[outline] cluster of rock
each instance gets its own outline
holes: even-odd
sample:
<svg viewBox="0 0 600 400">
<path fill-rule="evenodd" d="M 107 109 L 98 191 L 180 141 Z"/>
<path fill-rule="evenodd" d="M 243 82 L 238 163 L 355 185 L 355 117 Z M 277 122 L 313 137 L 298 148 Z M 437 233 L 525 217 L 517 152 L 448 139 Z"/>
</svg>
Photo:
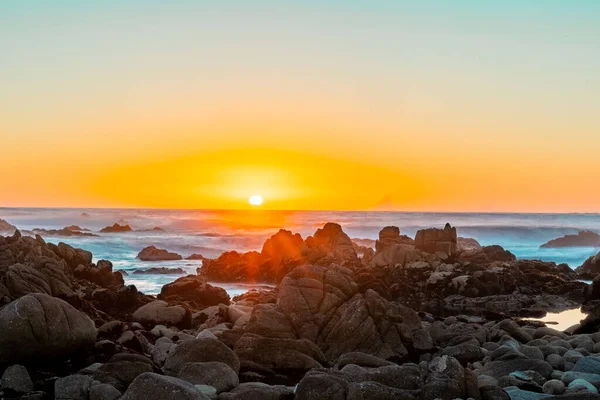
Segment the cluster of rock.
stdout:
<svg viewBox="0 0 600 400">
<path fill-rule="evenodd" d="M 100 230 L 101 233 L 118 233 L 127 232 L 131 232 L 134 230 L 127 224 L 121 225 L 118 223 L 116 223 L 111 226 L 108 226 Z"/>
<path fill-rule="evenodd" d="M 554 239 L 549 241 L 545 243 L 540 246 L 542 248 L 556 248 L 571 247 L 594 246 L 600 246 L 600 234 L 592 231 L 581 231 L 576 234 L 566 235 L 560 238 Z"/>
<path fill-rule="evenodd" d="M 530 306 L 559 307 L 577 303 L 589 292 L 568 267 L 552 263 L 519 260 L 499 246 L 461 246 L 452 226 L 418 233 L 414 243 L 401 236 L 399 228 L 384 227 L 372 253 L 358 257 L 356 247 L 338 224 L 327 224 L 306 240 L 288 231 L 280 231 L 266 242 L 261 252 L 227 253 L 215 260 L 205 260 L 200 275 L 186 275 L 163 287 L 157 298 L 141 294 L 132 286 L 124 286 L 121 273 L 113 271 L 111 262 L 103 260 L 93 264 L 90 252 L 63 244 L 48 244 L 40 237 L 22 237 L 18 231 L 11 237 L 0 237 L 0 384 L 3 398 L 92 400 L 233 399 L 322 399 L 326 400 L 409 399 L 600 399 L 600 334 L 594 324 L 585 322 L 562 333 L 533 321 L 505 317 Z M 275 289 L 249 292 L 231 301 L 225 290 L 208 284 L 205 277 L 216 273 L 222 267 L 219 277 L 280 282 Z M 447 318 L 435 317 L 426 311 L 432 304 L 462 310 Z M 479 316 L 465 314 L 479 309 L 489 311 Z"/>
<path fill-rule="evenodd" d="M 170 252 L 164 249 L 159 249 L 154 246 L 148 246 L 143 249 L 138 253 L 137 258 L 143 261 L 153 261 L 176 260 L 182 260 L 183 258 L 182 256 L 176 253 Z"/>
</svg>

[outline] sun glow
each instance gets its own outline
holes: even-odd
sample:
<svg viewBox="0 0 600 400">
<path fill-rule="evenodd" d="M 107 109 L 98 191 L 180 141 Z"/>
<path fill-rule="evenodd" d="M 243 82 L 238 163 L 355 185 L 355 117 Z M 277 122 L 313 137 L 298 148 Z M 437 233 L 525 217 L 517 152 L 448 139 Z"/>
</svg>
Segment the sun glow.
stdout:
<svg viewBox="0 0 600 400">
<path fill-rule="evenodd" d="M 263 197 L 259 195 L 253 195 L 249 197 L 249 204 L 253 206 L 258 206 L 262 205 L 263 201 Z"/>
</svg>

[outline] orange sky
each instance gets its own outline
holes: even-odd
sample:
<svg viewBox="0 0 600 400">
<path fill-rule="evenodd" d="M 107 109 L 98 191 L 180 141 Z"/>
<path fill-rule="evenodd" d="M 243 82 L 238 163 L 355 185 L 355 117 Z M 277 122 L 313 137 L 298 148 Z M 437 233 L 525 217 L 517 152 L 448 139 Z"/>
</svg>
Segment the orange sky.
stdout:
<svg viewBox="0 0 600 400">
<path fill-rule="evenodd" d="M 266 209 L 378 209 L 456 211 L 598 212 L 600 165 L 596 160 L 600 144 L 600 91 L 597 19 L 599 7 L 583 2 L 564 10 L 558 3 L 538 8 L 533 2 L 497 3 L 444 11 L 382 2 L 334 2 L 259 9 L 214 5 L 205 9 L 192 2 L 175 5 L 153 4 L 140 13 L 136 2 L 77 3 L 65 1 L 65 7 L 26 12 L 17 6 L 0 5 L 0 48 L 4 49 L 0 72 L 0 206 L 215 208 L 248 208 L 248 196 L 260 193 Z"/>
</svg>

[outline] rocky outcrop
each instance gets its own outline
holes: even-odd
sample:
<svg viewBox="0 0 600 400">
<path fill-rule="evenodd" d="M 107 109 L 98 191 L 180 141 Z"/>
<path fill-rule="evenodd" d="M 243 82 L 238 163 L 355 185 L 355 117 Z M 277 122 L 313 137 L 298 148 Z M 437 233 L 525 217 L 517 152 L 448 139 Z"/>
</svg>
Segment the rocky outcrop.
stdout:
<svg viewBox="0 0 600 400">
<path fill-rule="evenodd" d="M 3 233 L 13 234 L 17 229 L 17 227 L 7 222 L 6 220 L 0 219 L 0 232 Z"/>
<path fill-rule="evenodd" d="M 46 294 L 37 293 L 26 295 L 12 302 L 0 310 L 0 324 L 2 331 L 0 338 L 0 364 L 32 362 L 63 358 L 93 348 L 96 337 L 96 330 L 91 319 L 64 301 Z"/>
<path fill-rule="evenodd" d="M 417 231 L 415 238 L 415 248 L 428 253 L 432 253 L 441 252 L 447 255 L 452 255 L 456 253 L 457 249 L 457 235 L 456 228 L 452 228 L 450 224 L 446 224 L 443 230 L 434 228 L 424 229 Z"/>
<path fill-rule="evenodd" d="M 593 279 L 600 274 L 600 253 L 590 257 L 580 266 L 575 270 L 577 274 L 580 279 L 589 280 Z"/>
<path fill-rule="evenodd" d="M 194 253 L 184 259 L 189 260 L 202 260 L 206 259 L 202 254 L 198 254 Z"/>
<path fill-rule="evenodd" d="M 294 234 L 290 231 L 282 229 L 264 242 L 261 253 L 266 258 L 271 259 L 273 263 L 279 265 L 289 263 L 287 262 L 298 260 L 301 256 L 301 249 L 303 241 L 300 234 Z"/>
<path fill-rule="evenodd" d="M 465 251 L 469 251 L 478 250 L 482 248 L 481 244 L 475 239 L 471 238 L 458 237 L 457 240 L 457 251 L 461 252 Z"/>
<path fill-rule="evenodd" d="M 375 244 L 375 249 L 377 253 L 383 252 L 387 248 L 395 244 L 401 244 L 414 245 L 414 240 L 409 237 L 404 235 L 400 236 L 400 229 L 395 226 L 387 226 L 382 229 L 379 233 L 379 238 Z"/>
<path fill-rule="evenodd" d="M 188 310 L 181 306 L 170 306 L 164 301 L 156 300 L 141 307 L 135 311 L 132 317 L 133 321 L 143 325 L 150 329 L 157 325 L 164 325 L 168 327 L 174 326 L 181 329 L 191 328 L 191 314 Z"/>
<path fill-rule="evenodd" d="M 351 267 L 355 266 L 359 261 L 351 239 L 345 234 L 339 224 L 329 222 L 325 224 L 323 228 L 318 229 L 313 236 L 307 237 L 302 248 L 302 255 L 304 262 L 312 264 L 323 265 L 327 265 L 331 263 L 335 263 L 346 266 Z"/>
<path fill-rule="evenodd" d="M 250 322 L 250 329 L 265 336 L 307 339 L 316 344 L 322 351 L 327 360 L 334 361 L 342 354 L 353 351 L 359 351 L 388 359 L 402 359 L 408 357 L 409 350 L 430 348 L 427 334 L 421 331 L 421 323 L 415 312 L 405 307 L 387 301 L 373 291 L 368 291 L 364 294 L 358 293 L 358 287 L 352 276 L 351 270 L 336 266 L 325 267 L 305 265 L 295 269 L 285 277 L 279 287 L 276 306 L 268 311 L 263 307 L 254 309 Z M 263 325 L 260 321 L 267 315 L 271 315 L 266 321 L 277 321 L 277 323 Z"/>
<path fill-rule="evenodd" d="M 551 240 L 541 245 L 540 248 L 556 248 L 571 247 L 594 246 L 600 246 L 600 234 L 592 231 L 581 231 L 577 234 L 565 235 L 563 237 Z"/>
<path fill-rule="evenodd" d="M 156 248 L 155 246 L 148 246 L 143 249 L 138 253 L 137 258 L 143 261 L 158 261 L 177 260 L 181 260 L 183 259 L 181 255 L 167 251 L 168 250 Z"/>
<path fill-rule="evenodd" d="M 36 228 L 31 231 L 32 234 L 37 234 L 45 236 L 59 236 L 68 237 L 75 236 L 92 237 L 99 236 L 88 232 L 84 232 L 83 230 L 79 229 L 72 229 L 75 228 L 80 228 L 75 226 L 71 226 L 60 229 L 44 229 Z"/>
<path fill-rule="evenodd" d="M 170 302 L 176 302 L 189 304 L 190 308 L 201 310 L 207 307 L 220 304 L 228 305 L 231 302 L 229 296 L 224 289 L 210 285 L 203 277 L 195 275 L 188 275 L 162 287 L 161 292 L 157 298 Z"/>
<path fill-rule="evenodd" d="M 121 225 L 118 223 L 116 223 L 111 226 L 108 226 L 100 230 L 101 233 L 114 233 L 131 232 L 132 228 L 127 224 Z"/>
</svg>

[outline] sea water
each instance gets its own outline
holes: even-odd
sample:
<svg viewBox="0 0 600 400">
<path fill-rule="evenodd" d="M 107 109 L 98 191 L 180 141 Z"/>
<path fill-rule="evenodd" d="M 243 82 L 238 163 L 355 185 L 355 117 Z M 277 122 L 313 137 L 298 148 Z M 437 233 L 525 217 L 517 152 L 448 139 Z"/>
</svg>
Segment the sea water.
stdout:
<svg viewBox="0 0 600 400">
<path fill-rule="evenodd" d="M 260 250 L 264 241 L 281 228 L 289 229 L 305 238 L 327 222 L 338 222 L 351 238 L 376 239 L 381 228 L 392 225 L 400 227 L 401 233 L 413 237 L 418 229 L 433 227 L 441 228 L 448 222 L 457 227 L 459 236 L 475 238 L 483 245 L 498 244 L 523 259 L 538 259 L 563 263 L 575 268 L 600 249 L 591 247 L 552 249 L 541 249 L 540 245 L 552 239 L 584 230 L 600 231 L 600 214 L 449 213 L 326 211 L 272 211 L 258 210 L 236 211 L 126 209 L 96 209 L 0 208 L 0 217 L 24 230 L 37 228 L 59 229 L 72 224 L 89 229 L 97 237 L 44 237 L 47 241 L 55 243 L 62 242 L 91 251 L 95 260 L 104 259 L 112 261 L 115 269 L 130 272 L 125 278 L 126 284 L 134 284 L 144 293 L 157 294 L 163 285 L 177 279 L 178 275 L 143 275 L 131 274 L 132 270 L 154 267 L 181 268 L 192 274 L 203 264 L 198 260 L 143 262 L 136 258 L 140 250 L 149 245 L 175 252 L 186 257 L 196 252 L 210 258 L 218 257 L 222 252 L 232 250 L 241 251 Z M 116 222 L 128 223 L 135 231 L 160 227 L 166 231 L 159 232 L 97 233 L 100 229 Z M 241 294 L 254 285 L 218 283 L 232 295 Z"/>
</svg>

